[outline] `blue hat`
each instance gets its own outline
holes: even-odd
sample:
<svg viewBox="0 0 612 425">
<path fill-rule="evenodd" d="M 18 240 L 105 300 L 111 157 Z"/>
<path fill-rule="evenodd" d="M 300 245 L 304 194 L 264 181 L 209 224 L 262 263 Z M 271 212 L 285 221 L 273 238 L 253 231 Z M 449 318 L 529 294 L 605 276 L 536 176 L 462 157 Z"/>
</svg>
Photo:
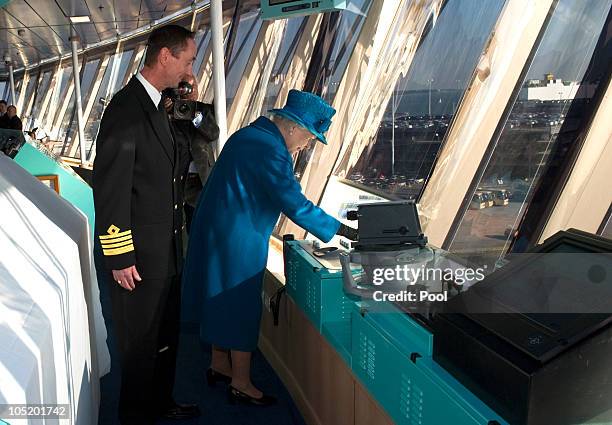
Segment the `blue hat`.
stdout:
<svg viewBox="0 0 612 425">
<path fill-rule="evenodd" d="M 289 91 L 286 105 L 281 109 L 273 109 L 268 111 L 289 119 L 295 122 L 309 131 L 319 140 L 326 145 L 327 141 L 323 134 L 328 130 L 331 125 L 331 118 L 337 111 L 320 97 L 312 93 L 293 89 Z"/>
</svg>

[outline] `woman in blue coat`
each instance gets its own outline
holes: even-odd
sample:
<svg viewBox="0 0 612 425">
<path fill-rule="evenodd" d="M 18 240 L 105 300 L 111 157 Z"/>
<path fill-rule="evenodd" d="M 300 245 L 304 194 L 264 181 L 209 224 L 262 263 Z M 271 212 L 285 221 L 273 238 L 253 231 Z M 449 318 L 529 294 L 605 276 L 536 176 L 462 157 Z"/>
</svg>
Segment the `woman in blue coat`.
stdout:
<svg viewBox="0 0 612 425">
<path fill-rule="evenodd" d="M 231 403 L 242 402 L 259 405 L 273 404 L 275 399 L 260 392 L 250 381 L 250 365 L 251 353 L 257 346 L 262 307 L 261 296 L 263 277 L 267 261 L 269 239 L 281 212 L 293 221 L 321 240 L 327 242 L 337 233 L 354 239 L 354 230 L 343 225 L 311 202 L 302 194 L 300 185 L 294 178 L 292 155 L 306 147 L 310 141 L 318 140 L 326 144 L 325 134 L 336 111 L 322 99 L 312 93 L 290 90 L 285 108 L 270 111 L 274 114 L 271 120 L 263 116 L 230 137 L 224 147 L 201 195 L 193 219 L 183 277 L 186 287 L 197 287 L 201 298 L 201 339 L 213 346 L 211 367 L 206 374 L 210 386 L 219 381 L 230 383 L 227 394 Z"/>
</svg>

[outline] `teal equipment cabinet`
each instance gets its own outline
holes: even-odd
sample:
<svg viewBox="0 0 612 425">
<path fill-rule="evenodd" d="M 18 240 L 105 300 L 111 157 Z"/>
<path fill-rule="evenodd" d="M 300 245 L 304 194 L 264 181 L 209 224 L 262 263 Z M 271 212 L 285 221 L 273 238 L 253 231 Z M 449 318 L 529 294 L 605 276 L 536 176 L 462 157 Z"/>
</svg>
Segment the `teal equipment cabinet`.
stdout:
<svg viewBox="0 0 612 425">
<path fill-rule="evenodd" d="M 311 243 L 304 241 L 288 241 L 285 250 L 286 291 L 301 309 L 319 332 L 327 337 L 331 344 L 350 366 L 350 339 L 351 330 L 350 325 L 351 312 L 354 304 L 344 293 L 342 289 L 342 271 L 333 253 L 319 259 L 312 254 L 315 249 Z"/>
<path fill-rule="evenodd" d="M 341 356 L 354 375 L 385 410 L 397 425 L 508 425 L 505 421 L 432 360 L 433 335 L 424 325 L 391 304 L 384 302 L 360 301 L 347 297 L 342 290 L 343 284 L 337 253 L 330 253 L 321 257 L 315 256 L 313 244 L 303 241 L 290 241 L 285 244 L 285 268 L 287 293 L 313 324 Z"/>
<path fill-rule="evenodd" d="M 394 420 L 397 424 L 414 425 L 435 425 L 442 424 L 465 425 L 496 425 L 507 424 L 499 416 L 432 360 L 433 338 L 432 334 L 410 317 L 389 304 L 383 306 L 369 301 L 354 304 L 352 315 L 352 371 Z"/>
</svg>

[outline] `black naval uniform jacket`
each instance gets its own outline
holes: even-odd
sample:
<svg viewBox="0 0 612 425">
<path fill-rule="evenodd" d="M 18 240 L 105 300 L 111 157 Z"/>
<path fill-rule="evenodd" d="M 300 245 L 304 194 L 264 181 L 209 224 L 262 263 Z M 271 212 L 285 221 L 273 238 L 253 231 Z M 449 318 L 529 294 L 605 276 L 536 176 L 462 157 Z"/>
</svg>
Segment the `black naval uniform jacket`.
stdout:
<svg viewBox="0 0 612 425">
<path fill-rule="evenodd" d="M 96 155 L 93 172 L 93 190 L 96 218 L 96 233 L 100 240 L 107 268 L 117 270 L 135 265 L 142 279 L 164 279 L 181 273 L 183 260 L 182 249 L 183 207 L 182 190 L 185 165 L 180 163 L 181 153 L 179 144 L 175 143 L 166 113 L 157 109 L 143 86 L 134 76 L 125 87 L 114 95 L 103 116 L 96 142 Z"/>
</svg>

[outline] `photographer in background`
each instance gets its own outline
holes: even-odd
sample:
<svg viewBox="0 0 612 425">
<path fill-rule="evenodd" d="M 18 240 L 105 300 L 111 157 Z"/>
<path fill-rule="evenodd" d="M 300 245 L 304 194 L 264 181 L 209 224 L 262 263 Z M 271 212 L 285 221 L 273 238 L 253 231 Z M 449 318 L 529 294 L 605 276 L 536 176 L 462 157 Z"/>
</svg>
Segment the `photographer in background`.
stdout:
<svg viewBox="0 0 612 425">
<path fill-rule="evenodd" d="M 187 232 L 189 232 L 192 217 L 198 198 L 215 162 L 213 142 L 218 138 L 219 130 L 214 117 L 214 110 L 212 105 L 197 102 L 198 96 L 198 86 L 194 75 L 185 75 L 179 89 L 170 90 L 165 92 L 164 105 L 170 116 L 177 143 L 182 147 L 180 151 L 184 153 L 183 157 L 178 160 L 187 174 L 184 189 L 184 204 Z M 178 107 L 179 111 L 174 110 Z"/>
</svg>

